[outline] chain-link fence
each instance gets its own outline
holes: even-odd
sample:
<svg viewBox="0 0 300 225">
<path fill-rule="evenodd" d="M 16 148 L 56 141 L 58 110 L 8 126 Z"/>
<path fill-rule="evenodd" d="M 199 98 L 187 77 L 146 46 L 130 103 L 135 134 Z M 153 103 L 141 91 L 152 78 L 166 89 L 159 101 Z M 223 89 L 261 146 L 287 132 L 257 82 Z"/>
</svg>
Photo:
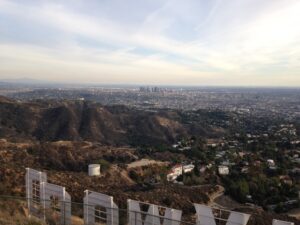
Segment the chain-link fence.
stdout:
<svg viewBox="0 0 300 225">
<path fill-rule="evenodd" d="M 29 199 L 21 197 L 4 196 L 0 196 L 0 225 L 4 224 L 32 225 L 44 224 L 51 225 L 128 225 L 194 225 L 194 223 L 181 221 L 172 220 L 164 217 L 165 216 L 157 216 L 141 211 L 129 211 L 125 209 L 101 207 L 102 206 L 83 204 L 83 203 L 59 201 L 55 197 L 50 200 L 45 200 L 41 199 L 38 201 L 35 199 Z"/>
<path fill-rule="evenodd" d="M 143 207 L 150 207 L 146 204 L 141 206 L 141 210 L 137 211 L 125 209 L 103 207 L 99 205 L 92 205 L 74 202 L 70 202 L 60 201 L 54 197 L 49 200 L 37 199 L 29 199 L 21 197 L 4 196 L 0 196 L 0 225 L 14 225 L 37 225 L 41 224 L 54 225 L 193 225 L 197 224 L 200 225 L 205 224 L 228 225 L 228 221 L 231 211 L 212 208 L 212 214 L 203 214 L 199 222 L 195 216 L 191 216 L 190 221 L 185 221 L 167 218 L 165 208 L 161 207 L 158 212 L 159 216 L 149 213 L 148 209 L 143 211 Z M 238 225 L 239 223 L 230 222 L 230 225 Z"/>
</svg>

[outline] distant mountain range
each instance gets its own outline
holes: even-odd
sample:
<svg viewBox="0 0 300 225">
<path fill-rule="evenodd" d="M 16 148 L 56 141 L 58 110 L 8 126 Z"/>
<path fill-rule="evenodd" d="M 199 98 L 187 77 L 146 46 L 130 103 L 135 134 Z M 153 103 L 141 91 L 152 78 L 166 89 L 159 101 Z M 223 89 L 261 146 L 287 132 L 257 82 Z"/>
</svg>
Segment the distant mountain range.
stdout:
<svg viewBox="0 0 300 225">
<path fill-rule="evenodd" d="M 44 80 L 34 79 L 28 78 L 24 77 L 26 78 L 10 79 L 0 79 L 0 86 L 10 86 L 14 85 L 19 86 L 33 87 L 46 88 L 57 88 L 70 87 L 74 88 L 91 87 L 111 87 L 126 88 L 130 87 L 130 88 L 134 87 L 138 87 L 141 85 L 135 84 L 137 85 L 127 84 L 106 84 L 95 82 L 75 82 L 65 81 L 67 82 L 60 81 L 60 82 Z"/>
<path fill-rule="evenodd" d="M 41 80 L 32 79 L 28 78 L 22 78 L 18 79 L 0 79 L 0 87 L 7 88 L 24 88 L 22 87 L 31 88 L 51 88 L 62 87 L 65 85 L 59 83 Z"/>
<path fill-rule="evenodd" d="M 13 79 L 0 79 L 0 82 L 11 83 L 17 83 L 26 84 L 45 83 L 51 83 L 46 81 L 40 80 L 39 80 L 23 77 L 25 78 Z"/>
</svg>

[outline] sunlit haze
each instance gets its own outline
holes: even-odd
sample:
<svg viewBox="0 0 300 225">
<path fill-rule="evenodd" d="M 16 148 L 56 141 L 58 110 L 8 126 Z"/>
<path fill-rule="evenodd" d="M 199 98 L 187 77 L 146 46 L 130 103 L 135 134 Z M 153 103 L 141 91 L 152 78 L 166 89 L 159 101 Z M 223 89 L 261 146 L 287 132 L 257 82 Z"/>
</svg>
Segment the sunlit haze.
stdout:
<svg viewBox="0 0 300 225">
<path fill-rule="evenodd" d="M 59 82 L 93 82 L 107 84 L 148 84 L 181 85 L 278 86 L 300 86 L 300 0 L 294 0 L 184 0 L 130 0 L 126 1 L 116 0 L 104 0 L 26 1 L 12 1 L 0 0 L 0 79 L 14 79 L 25 78 Z"/>
</svg>

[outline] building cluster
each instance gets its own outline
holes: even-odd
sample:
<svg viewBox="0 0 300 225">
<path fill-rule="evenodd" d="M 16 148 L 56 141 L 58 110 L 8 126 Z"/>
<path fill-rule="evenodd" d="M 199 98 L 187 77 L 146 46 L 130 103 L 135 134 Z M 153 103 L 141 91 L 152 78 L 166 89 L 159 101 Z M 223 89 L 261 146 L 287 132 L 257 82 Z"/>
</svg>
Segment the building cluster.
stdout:
<svg viewBox="0 0 300 225">
<path fill-rule="evenodd" d="M 297 125 L 291 123 L 267 123 L 263 129 L 255 129 L 254 132 L 241 130 L 225 136 L 203 139 L 199 142 L 194 138 L 191 140 L 182 139 L 169 147 L 177 154 L 182 154 L 188 157 L 191 163 L 197 167 L 198 173 L 189 176 L 198 182 L 202 179 L 207 181 L 213 176 L 218 175 L 221 180 L 233 180 L 234 183 L 230 186 L 238 185 L 242 182 L 246 182 L 246 190 L 256 181 L 251 177 L 262 176 L 266 185 L 272 185 L 271 189 L 277 189 L 278 193 L 286 193 L 276 196 L 276 200 L 268 199 L 265 203 L 259 202 L 250 193 L 250 189 L 246 195 L 243 201 L 250 204 L 254 203 L 258 205 L 264 204 L 265 208 L 277 211 L 279 206 L 285 212 L 298 207 L 299 199 L 297 193 L 300 188 L 300 138 L 297 132 Z M 182 180 L 177 178 L 183 173 L 180 166 L 176 165 L 168 175 L 168 180 L 172 182 L 177 182 Z M 196 180 L 195 176 L 201 177 L 201 179 Z M 260 193 L 264 195 L 267 197 L 266 193 Z M 227 185 L 226 189 L 231 187 Z"/>
<path fill-rule="evenodd" d="M 190 110 L 208 109 L 211 110 L 215 109 L 233 112 L 243 116 L 251 115 L 276 117 L 282 116 L 288 119 L 299 118 L 300 114 L 299 109 L 299 104 L 300 94 L 299 89 L 277 90 L 263 89 L 207 88 L 169 87 L 146 86 L 140 87 L 130 87 L 122 86 L 116 87 L 101 86 L 97 87 L 83 87 L 77 88 L 71 87 L 49 88 L 20 88 L 10 93 L 5 89 L 0 91 L 9 97 L 25 100 L 32 99 L 70 99 L 74 100 L 78 99 L 98 102 L 107 105 L 123 104 L 140 108 L 164 108 Z"/>
<path fill-rule="evenodd" d="M 147 87 L 140 87 L 139 90 L 140 92 L 147 93 L 157 93 L 166 91 L 166 90 L 165 88 L 153 87 L 145 86 Z"/>
</svg>

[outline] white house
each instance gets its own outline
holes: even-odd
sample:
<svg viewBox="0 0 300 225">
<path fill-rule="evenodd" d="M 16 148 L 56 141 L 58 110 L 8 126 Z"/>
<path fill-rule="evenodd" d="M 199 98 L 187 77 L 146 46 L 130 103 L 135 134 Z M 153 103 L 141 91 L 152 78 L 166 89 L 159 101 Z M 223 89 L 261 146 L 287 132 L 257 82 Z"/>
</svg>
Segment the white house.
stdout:
<svg viewBox="0 0 300 225">
<path fill-rule="evenodd" d="M 176 165 L 171 169 L 170 173 L 167 174 L 167 179 L 168 181 L 172 181 L 176 180 L 177 177 L 183 174 L 183 172 L 186 173 L 191 172 L 194 168 L 195 166 L 193 164 L 185 165 L 178 165 L 180 164 Z"/>
<path fill-rule="evenodd" d="M 187 165 L 183 166 L 183 172 L 186 173 L 191 172 L 194 168 L 195 166 L 192 164 Z"/>
<path fill-rule="evenodd" d="M 168 181 L 172 181 L 176 180 L 176 178 L 182 174 L 182 172 L 183 166 L 181 165 L 176 165 L 171 169 L 170 173 L 167 174 L 167 179 Z"/>
<path fill-rule="evenodd" d="M 229 167 L 227 166 L 219 166 L 218 169 L 218 173 L 221 175 L 228 175 L 229 173 Z"/>
</svg>

